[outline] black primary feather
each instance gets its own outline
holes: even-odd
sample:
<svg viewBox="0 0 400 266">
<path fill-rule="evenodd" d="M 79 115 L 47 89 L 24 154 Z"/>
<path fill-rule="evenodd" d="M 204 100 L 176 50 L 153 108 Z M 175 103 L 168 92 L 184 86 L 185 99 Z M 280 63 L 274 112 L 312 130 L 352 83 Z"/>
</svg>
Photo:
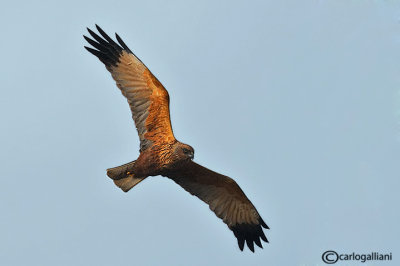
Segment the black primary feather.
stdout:
<svg viewBox="0 0 400 266">
<path fill-rule="evenodd" d="M 260 216 L 259 220 L 259 224 L 239 224 L 229 227 L 233 232 L 238 241 L 238 245 L 241 251 L 243 251 L 245 242 L 250 250 L 254 253 L 254 243 L 261 248 L 263 248 L 261 243 L 260 238 L 264 241 L 268 243 L 268 241 L 263 231 L 262 227 L 269 229 L 269 228 L 262 219 Z"/>
<path fill-rule="evenodd" d="M 116 38 L 118 42 L 124 49 L 130 53 L 134 54 L 133 53 L 123 41 L 117 33 L 115 34 L 116 36 Z"/>
<path fill-rule="evenodd" d="M 119 59 L 121 55 L 123 50 L 129 53 L 133 54 L 131 51 L 117 34 L 117 39 L 120 45 L 113 40 L 96 24 L 96 29 L 97 29 L 101 36 L 100 36 L 87 27 L 87 29 L 90 35 L 93 39 L 90 38 L 84 35 L 84 39 L 92 46 L 97 49 L 90 48 L 85 46 L 86 49 L 95 56 L 108 67 L 112 66 L 116 66 L 120 61 Z"/>
</svg>

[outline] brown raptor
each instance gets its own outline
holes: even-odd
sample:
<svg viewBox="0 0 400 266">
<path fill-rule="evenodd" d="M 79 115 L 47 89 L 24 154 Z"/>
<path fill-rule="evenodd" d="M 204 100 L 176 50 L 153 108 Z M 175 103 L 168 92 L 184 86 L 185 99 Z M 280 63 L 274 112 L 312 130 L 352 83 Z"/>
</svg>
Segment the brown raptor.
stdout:
<svg viewBox="0 0 400 266">
<path fill-rule="evenodd" d="M 190 193 L 208 204 L 211 210 L 228 225 L 237 239 L 239 247 L 243 251 L 245 241 L 250 250 L 254 252 L 254 243 L 262 248 L 261 240 L 268 242 L 262 228 L 269 229 L 254 206 L 234 180 L 226 176 L 210 170 L 194 162 L 194 148 L 175 139 L 171 125 L 169 107 L 169 95 L 167 91 L 154 75 L 150 71 L 132 52 L 116 33 L 117 42 L 110 38 L 98 25 L 95 26 L 102 37 L 88 28 L 89 33 L 93 39 L 83 36 L 95 49 L 84 46 L 91 53 L 97 57 L 111 74 L 122 94 L 127 98 L 138 133 L 140 141 L 140 155 L 135 161 L 107 170 L 107 175 L 113 180 L 116 185 L 126 192 L 149 176 L 161 175 L 170 178 Z"/>
</svg>

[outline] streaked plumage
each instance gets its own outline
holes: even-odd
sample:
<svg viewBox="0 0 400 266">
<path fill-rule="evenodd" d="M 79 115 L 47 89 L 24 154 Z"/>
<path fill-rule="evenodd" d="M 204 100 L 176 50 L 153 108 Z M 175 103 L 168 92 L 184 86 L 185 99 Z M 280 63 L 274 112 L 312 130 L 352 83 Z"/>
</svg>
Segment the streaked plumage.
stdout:
<svg viewBox="0 0 400 266">
<path fill-rule="evenodd" d="M 250 250 L 254 252 L 254 243 L 262 248 L 260 237 L 263 241 L 268 242 L 264 234 L 262 227 L 269 229 L 253 205 L 233 179 L 210 170 L 192 161 L 194 156 L 194 151 L 192 147 L 176 140 L 173 134 L 169 111 L 169 96 L 167 91 L 157 79 L 141 61 L 131 51 L 116 33 L 117 43 L 108 36 L 100 27 L 96 25 L 101 37 L 89 29 L 89 33 L 93 39 L 83 36 L 95 49 L 84 46 L 91 53 L 100 59 L 111 74 L 122 94 L 127 98 L 138 133 L 140 141 L 140 155 L 135 161 L 107 170 L 107 175 L 112 179 L 116 185 L 126 192 L 149 176 L 162 175 L 173 180 L 187 191 L 207 203 L 212 211 L 228 225 L 237 239 L 239 247 L 243 251 L 245 241 Z"/>
</svg>

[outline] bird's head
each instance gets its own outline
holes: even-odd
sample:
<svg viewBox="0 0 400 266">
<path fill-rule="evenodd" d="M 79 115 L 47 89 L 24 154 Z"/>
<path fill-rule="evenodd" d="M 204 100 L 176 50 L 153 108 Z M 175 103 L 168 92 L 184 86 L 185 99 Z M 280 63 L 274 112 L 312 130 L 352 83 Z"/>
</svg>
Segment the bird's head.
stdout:
<svg viewBox="0 0 400 266">
<path fill-rule="evenodd" d="M 177 142 L 174 148 L 174 156 L 177 161 L 184 161 L 193 160 L 194 158 L 194 149 L 189 145 L 179 142 Z"/>
</svg>

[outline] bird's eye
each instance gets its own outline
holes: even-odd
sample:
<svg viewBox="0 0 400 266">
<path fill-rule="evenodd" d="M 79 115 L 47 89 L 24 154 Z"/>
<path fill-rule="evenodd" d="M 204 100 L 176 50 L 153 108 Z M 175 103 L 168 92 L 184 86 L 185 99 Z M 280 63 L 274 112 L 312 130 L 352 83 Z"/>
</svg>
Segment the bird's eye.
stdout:
<svg viewBox="0 0 400 266">
<path fill-rule="evenodd" d="M 183 148 L 183 152 L 186 154 L 190 153 L 189 152 L 189 150 L 185 148 Z"/>
</svg>

